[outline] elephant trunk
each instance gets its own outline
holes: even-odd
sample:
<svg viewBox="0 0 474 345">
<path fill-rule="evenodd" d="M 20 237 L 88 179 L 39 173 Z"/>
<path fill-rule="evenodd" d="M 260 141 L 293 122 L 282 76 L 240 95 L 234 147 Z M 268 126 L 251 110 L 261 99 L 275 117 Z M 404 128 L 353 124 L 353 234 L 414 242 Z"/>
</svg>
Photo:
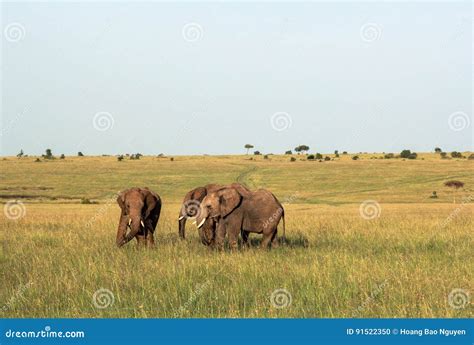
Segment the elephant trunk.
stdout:
<svg viewBox="0 0 474 345">
<path fill-rule="evenodd" d="M 181 212 L 178 220 L 179 234 L 179 235 L 181 239 L 185 239 L 185 228 L 187 217 L 183 214 Z"/>
<path fill-rule="evenodd" d="M 127 234 L 124 233 L 122 237 L 121 236 L 121 240 L 119 243 L 119 237 L 117 237 L 117 245 L 120 247 L 124 245 L 133 239 L 139 232 L 142 227 L 144 227 L 144 223 L 140 215 L 134 215 L 136 216 L 131 216 L 127 217 L 128 221 L 126 222 L 127 226 L 130 226 L 131 231 Z"/>
<path fill-rule="evenodd" d="M 121 247 L 123 244 L 124 239 L 126 234 L 128 223 L 129 217 L 127 216 L 121 216 L 117 232 L 116 241 L 117 246 Z"/>
<path fill-rule="evenodd" d="M 209 215 L 206 209 L 201 205 L 200 210 L 196 217 L 196 224 L 198 229 L 200 229 L 204 224 Z"/>
</svg>

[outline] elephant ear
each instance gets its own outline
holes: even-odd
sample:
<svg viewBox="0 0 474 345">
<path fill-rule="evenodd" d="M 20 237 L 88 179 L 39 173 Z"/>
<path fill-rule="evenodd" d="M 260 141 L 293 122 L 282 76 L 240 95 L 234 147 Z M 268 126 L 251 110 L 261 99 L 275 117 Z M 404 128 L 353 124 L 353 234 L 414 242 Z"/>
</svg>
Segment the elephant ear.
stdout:
<svg viewBox="0 0 474 345">
<path fill-rule="evenodd" d="M 125 197 L 128 190 L 124 190 L 118 194 L 118 196 L 116 200 L 119 206 L 120 206 L 123 212 L 125 209 Z"/>
<path fill-rule="evenodd" d="M 206 188 L 202 187 L 197 187 L 199 188 L 196 188 L 189 193 L 189 199 L 187 200 L 197 200 L 202 201 L 207 194 L 207 192 Z"/>
<path fill-rule="evenodd" d="M 158 195 L 147 188 L 141 190 L 141 192 L 144 198 L 145 216 L 144 218 L 147 219 L 149 216 L 151 212 L 156 206 L 158 202 L 160 199 Z"/>
<path fill-rule="evenodd" d="M 224 188 L 218 192 L 220 209 L 220 213 L 221 217 L 225 217 L 229 214 L 240 204 L 242 197 L 235 188 Z"/>
</svg>

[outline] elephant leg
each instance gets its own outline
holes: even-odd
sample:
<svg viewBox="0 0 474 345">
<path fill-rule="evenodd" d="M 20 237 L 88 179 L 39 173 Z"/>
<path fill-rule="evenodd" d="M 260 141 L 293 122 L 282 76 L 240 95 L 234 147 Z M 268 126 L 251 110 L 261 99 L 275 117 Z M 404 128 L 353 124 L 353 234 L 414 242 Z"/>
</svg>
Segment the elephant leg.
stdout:
<svg viewBox="0 0 474 345">
<path fill-rule="evenodd" d="M 229 243 L 231 250 L 237 250 L 238 248 L 238 232 L 229 232 Z"/>
<path fill-rule="evenodd" d="M 242 245 L 244 248 L 248 248 L 250 247 L 249 242 L 249 234 L 251 234 L 247 231 L 243 230 L 241 232 L 242 241 Z"/>
<path fill-rule="evenodd" d="M 148 231 L 146 238 L 148 248 L 149 247 L 154 247 L 155 244 L 154 239 L 154 233 L 152 231 Z"/>
<path fill-rule="evenodd" d="M 136 237 L 137 241 L 137 245 L 138 247 L 142 247 L 146 245 L 146 237 L 143 235 L 137 235 Z"/>
<path fill-rule="evenodd" d="M 218 250 L 222 250 L 224 246 L 224 244 L 226 232 L 225 226 L 223 224 L 219 224 L 217 227 L 216 234 L 215 243 L 216 247 Z"/>
<path fill-rule="evenodd" d="M 273 232 L 271 233 L 263 233 L 263 238 L 261 244 L 261 248 L 267 249 L 272 240 Z"/>
<path fill-rule="evenodd" d="M 273 248 L 277 248 L 279 246 L 277 233 L 277 229 L 275 229 L 272 236 L 271 243 L 271 247 Z"/>
</svg>

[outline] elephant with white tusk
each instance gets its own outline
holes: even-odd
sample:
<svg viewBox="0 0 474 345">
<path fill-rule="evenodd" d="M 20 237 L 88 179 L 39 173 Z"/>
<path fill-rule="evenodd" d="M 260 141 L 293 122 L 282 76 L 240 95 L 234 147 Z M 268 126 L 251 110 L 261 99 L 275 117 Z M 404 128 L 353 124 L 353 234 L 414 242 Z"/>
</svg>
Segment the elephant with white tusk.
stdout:
<svg viewBox="0 0 474 345">
<path fill-rule="evenodd" d="M 209 184 L 203 187 L 198 187 L 190 191 L 185 195 L 179 215 L 178 220 L 178 227 L 180 238 L 185 239 L 185 225 L 188 218 L 197 218 L 199 215 L 201 202 L 207 195 L 224 187 L 224 186 L 216 184 Z M 198 230 L 201 241 L 204 245 L 213 246 L 214 240 L 215 228 L 217 224 L 213 219 L 209 219 L 206 221 L 202 221 L 199 225 L 195 221 L 192 223 L 198 225 Z M 230 185 L 245 191 L 249 191 L 246 187 L 237 183 Z"/>
<path fill-rule="evenodd" d="M 251 191 L 231 185 L 210 193 L 202 200 L 199 213 L 196 220 L 199 227 L 211 220 L 216 224 L 214 233 L 212 237 L 218 249 L 222 249 L 223 247 L 226 234 L 228 234 L 230 247 L 233 249 L 237 248 L 238 238 L 239 232 L 242 236 L 242 241 L 244 246 L 248 246 L 248 237 L 250 232 L 259 233 L 263 234 L 263 239 L 261 245 L 264 248 L 277 245 L 277 228 L 280 220 L 283 220 L 283 239 L 285 235 L 285 229 L 284 208 L 275 196 L 270 192 L 264 189 L 260 189 L 256 191 Z"/>
<path fill-rule="evenodd" d="M 116 243 L 119 248 L 134 238 L 136 238 L 139 245 L 154 246 L 154 239 L 153 235 L 159 219 L 162 205 L 161 198 L 154 192 L 147 188 L 131 188 L 120 193 L 117 198 L 117 202 L 121 208 L 121 212 L 119 224 L 117 232 Z M 127 233 L 127 228 L 131 231 Z"/>
</svg>

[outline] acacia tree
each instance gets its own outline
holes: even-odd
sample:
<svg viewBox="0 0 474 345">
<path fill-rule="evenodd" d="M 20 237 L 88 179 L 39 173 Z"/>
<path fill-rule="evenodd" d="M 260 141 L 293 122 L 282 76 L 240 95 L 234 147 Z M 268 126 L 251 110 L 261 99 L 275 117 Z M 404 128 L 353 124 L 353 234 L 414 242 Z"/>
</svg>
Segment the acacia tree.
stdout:
<svg viewBox="0 0 474 345">
<path fill-rule="evenodd" d="M 247 152 L 246 154 L 248 155 L 250 149 L 254 148 L 254 146 L 250 144 L 245 144 L 244 148 L 248 151 Z"/>
<path fill-rule="evenodd" d="M 304 153 L 310 150 L 309 146 L 305 145 L 300 145 L 295 148 L 295 152 L 301 153 L 300 152 Z"/>
<path fill-rule="evenodd" d="M 451 180 L 444 183 L 445 186 L 453 189 L 453 194 L 454 196 L 453 203 L 456 203 L 456 196 L 457 190 L 462 188 L 464 187 L 464 183 L 460 181 L 455 180 Z"/>
</svg>

